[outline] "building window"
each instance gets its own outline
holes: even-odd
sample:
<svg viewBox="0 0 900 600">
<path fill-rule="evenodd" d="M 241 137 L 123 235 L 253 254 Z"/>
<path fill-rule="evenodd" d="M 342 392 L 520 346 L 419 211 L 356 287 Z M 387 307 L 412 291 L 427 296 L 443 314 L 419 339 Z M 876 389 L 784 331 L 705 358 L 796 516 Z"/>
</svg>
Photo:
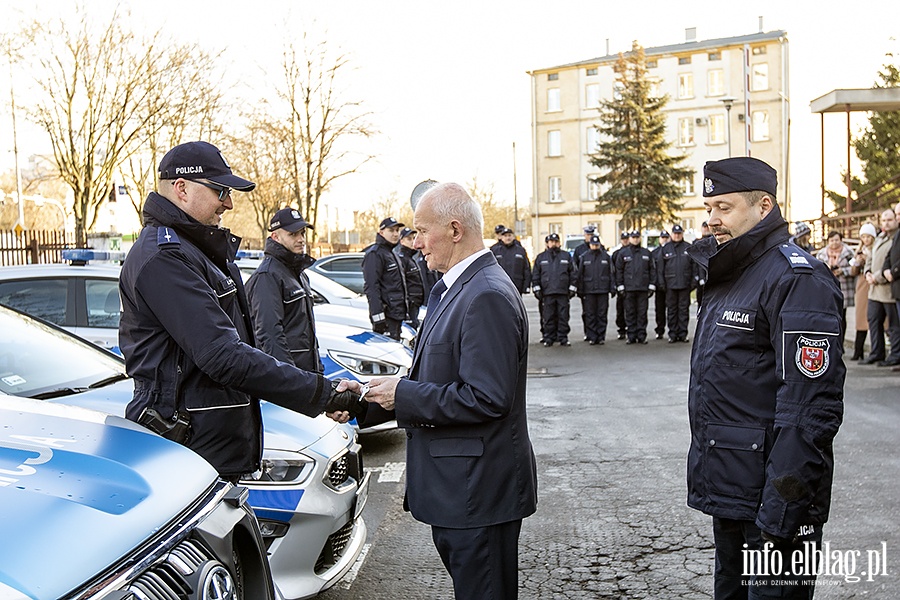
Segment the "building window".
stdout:
<svg viewBox="0 0 900 600">
<path fill-rule="evenodd" d="M 709 53 L 708 54 L 708 61 L 712 62 L 715 61 L 721 61 L 721 52 L 711 52 Z"/>
<path fill-rule="evenodd" d="M 691 57 L 689 56 L 687 57 L 679 57 L 678 60 L 678 64 L 681 65 L 686 65 L 691 64 Z"/>
<path fill-rule="evenodd" d="M 549 195 L 548 202 L 553 203 L 563 202 L 561 191 L 561 177 L 554 176 L 549 178 Z"/>
<path fill-rule="evenodd" d="M 616 80 L 613 85 L 613 91 L 612 91 L 614 99 L 618 100 L 622 100 L 622 91 L 624 87 L 622 83 Z"/>
<path fill-rule="evenodd" d="M 752 54 L 755 55 L 764 55 L 768 52 L 767 51 L 765 46 L 758 46 L 752 48 Z"/>
<path fill-rule="evenodd" d="M 724 70 L 720 69 L 716 69 L 708 71 L 707 76 L 708 90 L 707 92 L 709 96 L 720 96 L 724 95 Z"/>
<path fill-rule="evenodd" d="M 593 175 L 588 177 L 588 199 L 591 201 L 597 201 L 603 193 L 601 184 L 595 179 L 599 175 Z"/>
<path fill-rule="evenodd" d="M 563 228 L 562 223 L 558 222 L 552 222 L 548 224 L 548 234 L 556 233 L 562 237 Z"/>
<path fill-rule="evenodd" d="M 694 224 L 695 222 L 693 217 L 689 217 L 681 219 L 682 228 L 686 231 L 692 231 L 695 225 Z"/>
<path fill-rule="evenodd" d="M 600 143 L 600 132 L 594 125 L 587 128 L 585 133 L 586 145 L 585 150 L 587 154 L 593 154 L 598 152 Z"/>
<path fill-rule="evenodd" d="M 559 130 L 548 131 L 548 157 L 556 157 L 561 156 L 561 134 Z"/>
<path fill-rule="evenodd" d="M 708 132 L 709 138 L 708 142 L 711 144 L 722 144 L 726 142 L 725 133 L 725 116 L 720 114 L 716 115 L 711 115 L 709 118 L 709 127 Z"/>
<path fill-rule="evenodd" d="M 585 86 L 585 107 L 589 109 L 600 108 L 600 84 L 593 83 Z"/>
<path fill-rule="evenodd" d="M 694 98 L 694 90 L 693 73 L 684 73 L 679 75 L 678 92 L 678 98 L 683 99 Z"/>
<path fill-rule="evenodd" d="M 662 91 L 661 80 L 657 79 L 649 79 L 649 90 L 650 96 L 654 98 L 658 98 L 662 97 L 663 93 Z"/>
<path fill-rule="evenodd" d="M 751 91 L 760 91 L 769 89 L 768 72 L 768 63 L 759 63 L 751 66 Z"/>
<path fill-rule="evenodd" d="M 551 88 L 547 90 L 547 112 L 555 112 L 561 110 L 561 103 L 560 88 Z"/>
<path fill-rule="evenodd" d="M 586 71 L 586 76 L 594 76 L 598 75 L 598 68 L 594 67 L 596 68 L 587 68 Z"/>
<path fill-rule="evenodd" d="M 649 69 L 658 67 L 658 61 L 654 59 L 655 60 L 647 60 L 646 63 L 646 67 Z"/>
<path fill-rule="evenodd" d="M 690 176 L 682 181 L 683 192 L 685 196 L 692 196 L 696 195 L 694 181 L 694 177 Z"/>
<path fill-rule="evenodd" d="M 559 77 L 558 73 L 549 73 L 547 77 L 548 81 L 557 81 Z"/>
<path fill-rule="evenodd" d="M 765 141 L 770 139 L 769 124 L 769 116 L 768 111 L 752 111 L 752 122 L 751 129 L 752 141 Z"/>
<path fill-rule="evenodd" d="M 678 146 L 690 146 L 694 145 L 694 119 L 689 117 L 690 118 L 681 118 L 678 122 Z"/>
</svg>

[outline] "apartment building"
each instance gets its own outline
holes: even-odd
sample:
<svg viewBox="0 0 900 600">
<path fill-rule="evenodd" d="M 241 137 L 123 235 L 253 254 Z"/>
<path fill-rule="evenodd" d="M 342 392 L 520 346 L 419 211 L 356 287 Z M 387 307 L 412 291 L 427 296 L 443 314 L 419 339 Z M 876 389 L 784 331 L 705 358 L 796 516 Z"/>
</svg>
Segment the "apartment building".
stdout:
<svg viewBox="0 0 900 600">
<path fill-rule="evenodd" d="M 789 216 L 788 181 L 788 39 L 785 31 L 762 32 L 741 36 L 697 41 L 694 29 L 687 29 L 685 43 L 645 48 L 646 64 L 655 95 L 668 95 L 669 100 L 664 109 L 671 152 L 686 156 L 683 165 L 693 167 L 696 175 L 683 182 L 683 211 L 678 216 L 689 240 L 698 235 L 706 214 L 702 202 L 702 168 L 705 162 L 733 156 L 751 155 L 771 164 L 779 173 L 778 201 Z M 581 236 L 584 225 L 595 224 L 607 248 L 617 245 L 620 231 L 620 215 L 598 213 L 596 198 L 604 191 L 590 179 L 600 174 L 589 160 L 600 139 L 595 126 L 600 123 L 599 102 L 612 99 L 615 89 L 614 67 L 619 55 L 606 52 L 607 56 L 528 72 L 532 79 L 533 188 L 532 213 L 535 244 L 542 248 L 545 235 L 554 231 L 564 238 Z"/>
</svg>

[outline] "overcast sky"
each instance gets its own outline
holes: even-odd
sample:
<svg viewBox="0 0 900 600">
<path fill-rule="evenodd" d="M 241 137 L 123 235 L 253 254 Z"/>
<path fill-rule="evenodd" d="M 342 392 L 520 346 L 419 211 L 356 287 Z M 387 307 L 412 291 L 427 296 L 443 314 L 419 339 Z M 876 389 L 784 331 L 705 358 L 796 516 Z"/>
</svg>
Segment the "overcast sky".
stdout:
<svg viewBox="0 0 900 600">
<path fill-rule="evenodd" d="M 646 47 L 684 42 L 686 27 L 696 27 L 698 40 L 756 33 L 762 15 L 764 31 L 786 29 L 790 45 L 790 70 L 792 195 L 795 219 L 819 216 L 820 145 L 819 116 L 810 114 L 809 102 L 833 89 L 871 87 L 888 51 L 900 54 L 897 41 L 900 6 L 898 0 L 860 0 L 847 5 L 810 0 L 738 2 L 649 0 L 644 2 L 458 0 L 450 3 L 419 0 L 372 1 L 308 0 L 219 1 L 159 0 L 125 3 L 139 22 L 226 53 L 224 58 L 258 87 L 264 87 L 258 65 L 277 66 L 285 34 L 297 36 L 307 27 L 327 35 L 329 44 L 348 53 L 355 68 L 349 86 L 350 99 L 363 99 L 380 134 L 367 149 L 379 159 L 336 185 L 324 200 L 332 207 L 363 208 L 394 191 L 405 199 L 417 182 L 428 178 L 465 183 L 477 175 L 480 185 L 493 185 L 498 199 L 513 200 L 514 145 L 518 204 L 522 207 L 531 201 L 530 79 L 526 71 L 603 56 L 608 42 L 612 52 L 629 50 L 633 39 Z M 826 185 L 840 190 L 846 161 L 845 116 L 826 115 Z M 0 160 L 5 168 L 11 163 L 8 70 L 0 72 Z M 38 8 L 44 15 L 71 2 L 0 0 L 0 6 L 31 14 Z M 94 14 L 109 13 L 116 4 L 105 0 L 84 0 Z M 20 144 L 23 151 L 37 152 L 38 135 L 31 132 Z M 854 132 L 866 122 L 862 116 L 854 119 Z"/>
</svg>

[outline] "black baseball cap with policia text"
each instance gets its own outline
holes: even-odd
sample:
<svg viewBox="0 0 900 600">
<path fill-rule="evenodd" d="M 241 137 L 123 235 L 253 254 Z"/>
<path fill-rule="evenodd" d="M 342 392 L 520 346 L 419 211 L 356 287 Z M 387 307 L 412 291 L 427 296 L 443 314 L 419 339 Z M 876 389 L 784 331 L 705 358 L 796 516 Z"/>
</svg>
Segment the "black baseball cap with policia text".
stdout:
<svg viewBox="0 0 900 600">
<path fill-rule="evenodd" d="M 159 177 L 163 180 L 185 179 L 190 180 L 204 179 L 221 186 L 241 191 L 251 191 L 255 188 L 256 184 L 233 174 L 231 168 L 218 148 L 210 143 L 201 141 L 194 141 L 178 145 L 171 149 L 161 160 L 159 166 Z"/>
</svg>

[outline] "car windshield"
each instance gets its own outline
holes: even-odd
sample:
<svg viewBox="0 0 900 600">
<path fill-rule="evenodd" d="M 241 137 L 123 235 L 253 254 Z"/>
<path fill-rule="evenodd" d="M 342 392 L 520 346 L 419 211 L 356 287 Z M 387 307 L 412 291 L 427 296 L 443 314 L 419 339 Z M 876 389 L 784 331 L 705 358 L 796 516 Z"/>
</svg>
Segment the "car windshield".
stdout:
<svg viewBox="0 0 900 600">
<path fill-rule="evenodd" d="M 65 332 L 25 316 L 5 307 L 0 307 L 0 330 L 4 331 L 0 339 L 0 392 L 11 395 L 46 398 L 60 396 L 105 384 L 125 377 L 124 361 L 88 343 L 81 342 Z"/>
<path fill-rule="evenodd" d="M 325 276 L 310 270 L 305 270 L 308 276 L 312 287 L 324 294 L 338 298 L 356 298 L 360 296 L 342 285 L 333 281 Z"/>
</svg>

